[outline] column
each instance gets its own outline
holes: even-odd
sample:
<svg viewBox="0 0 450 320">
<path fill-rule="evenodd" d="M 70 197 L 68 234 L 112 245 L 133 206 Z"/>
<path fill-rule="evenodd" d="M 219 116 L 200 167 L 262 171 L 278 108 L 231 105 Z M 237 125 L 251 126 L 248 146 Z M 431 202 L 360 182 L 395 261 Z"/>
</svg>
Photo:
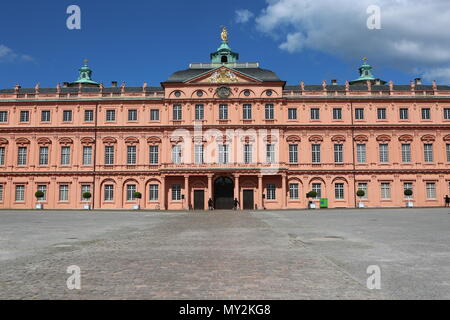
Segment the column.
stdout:
<svg viewBox="0 0 450 320">
<path fill-rule="evenodd" d="M 286 174 L 284 173 L 282 173 L 282 197 L 281 208 L 284 209 L 286 208 L 287 199 L 286 188 Z"/>
<path fill-rule="evenodd" d="M 207 176 L 208 180 L 208 187 L 206 200 L 208 203 L 209 199 L 212 199 L 212 182 L 213 176 L 214 175 L 210 174 Z"/>
<path fill-rule="evenodd" d="M 257 199 L 256 203 L 258 207 L 258 210 L 262 210 L 263 208 L 263 201 L 262 196 L 263 192 L 262 179 L 262 175 L 258 175 L 258 184 Z"/>
<path fill-rule="evenodd" d="M 189 198 L 190 200 L 189 193 L 189 176 L 185 176 L 185 180 L 184 185 L 185 189 L 184 193 L 185 197 L 185 209 L 188 210 L 189 210 Z"/>
<path fill-rule="evenodd" d="M 166 191 L 165 176 L 163 175 L 161 175 L 161 188 L 160 195 L 161 193 L 160 200 L 160 210 L 166 210 L 165 201 L 166 203 Z"/>
<path fill-rule="evenodd" d="M 239 208 L 241 208 L 240 200 L 240 196 L 239 179 L 239 175 L 237 174 L 235 175 L 234 176 L 235 183 L 234 188 L 234 196 L 239 202 Z"/>
</svg>

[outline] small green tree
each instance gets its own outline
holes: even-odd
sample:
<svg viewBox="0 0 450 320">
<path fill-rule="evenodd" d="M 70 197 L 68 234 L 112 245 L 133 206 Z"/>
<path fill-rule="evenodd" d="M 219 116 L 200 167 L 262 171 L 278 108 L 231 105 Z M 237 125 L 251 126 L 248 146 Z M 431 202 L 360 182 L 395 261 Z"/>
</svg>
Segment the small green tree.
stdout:
<svg viewBox="0 0 450 320">
<path fill-rule="evenodd" d="M 139 199 L 143 198 L 142 197 L 142 194 L 141 193 L 136 191 L 133 195 L 134 195 L 134 198 Z"/>
<path fill-rule="evenodd" d="M 307 198 L 316 198 L 317 196 L 317 192 L 315 191 L 309 191 L 306 195 Z"/>
<path fill-rule="evenodd" d="M 410 189 L 405 189 L 404 191 L 404 195 L 409 197 L 413 195 L 413 191 Z"/>
<path fill-rule="evenodd" d="M 83 199 L 86 199 L 88 202 L 92 196 L 90 192 L 84 192 L 82 195 Z"/>
<path fill-rule="evenodd" d="M 357 189 L 356 195 L 361 198 L 365 196 L 365 191 L 360 189 L 358 191 Z"/>
<path fill-rule="evenodd" d="M 45 195 L 44 192 L 39 190 L 39 192 L 38 190 L 35 194 L 36 199 L 37 197 L 37 200 L 41 200 L 44 196 Z"/>
</svg>

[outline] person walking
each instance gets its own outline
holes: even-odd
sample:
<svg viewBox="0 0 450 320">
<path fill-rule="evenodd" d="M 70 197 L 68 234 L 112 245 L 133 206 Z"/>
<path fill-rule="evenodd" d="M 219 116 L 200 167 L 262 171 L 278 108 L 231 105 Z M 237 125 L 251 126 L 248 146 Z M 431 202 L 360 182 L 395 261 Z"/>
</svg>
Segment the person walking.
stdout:
<svg viewBox="0 0 450 320">
<path fill-rule="evenodd" d="M 208 201 L 208 206 L 209 210 L 214 210 L 213 203 L 213 201 L 210 197 Z"/>
<path fill-rule="evenodd" d="M 239 202 L 237 198 L 235 198 L 234 201 L 234 208 L 232 209 L 237 210 L 239 209 Z"/>
<path fill-rule="evenodd" d="M 449 207 L 450 205 L 450 198 L 447 194 L 444 199 L 445 199 L 445 207 Z"/>
</svg>

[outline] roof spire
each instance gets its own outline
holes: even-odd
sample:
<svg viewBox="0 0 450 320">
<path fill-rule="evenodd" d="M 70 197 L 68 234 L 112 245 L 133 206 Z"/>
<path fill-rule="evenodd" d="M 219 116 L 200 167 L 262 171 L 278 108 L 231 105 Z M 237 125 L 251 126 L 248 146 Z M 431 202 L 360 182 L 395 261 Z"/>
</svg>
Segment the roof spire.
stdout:
<svg viewBox="0 0 450 320">
<path fill-rule="evenodd" d="M 228 31 L 226 27 L 225 26 L 221 26 L 222 30 L 221 34 L 221 38 L 222 42 L 220 46 L 217 50 L 217 51 L 213 53 L 210 55 L 211 59 L 211 63 L 224 64 L 236 63 L 237 62 L 239 58 L 239 54 L 234 52 L 233 53 L 231 49 L 228 45 Z"/>
<path fill-rule="evenodd" d="M 77 85 L 95 86 L 99 86 L 99 83 L 96 82 L 92 80 L 92 70 L 88 65 L 89 60 L 84 58 L 83 62 L 83 66 L 79 69 L 79 76 L 77 80 L 71 83 L 72 86 Z"/>
<path fill-rule="evenodd" d="M 367 63 L 367 57 L 363 57 L 363 63 L 359 69 L 358 68 L 359 72 L 360 75 L 358 79 L 349 82 L 350 85 L 357 84 L 366 84 L 368 80 L 369 81 L 373 84 L 379 80 L 380 84 L 385 84 L 386 82 L 387 81 L 380 80 L 374 77 L 372 73 L 372 66 Z"/>
</svg>

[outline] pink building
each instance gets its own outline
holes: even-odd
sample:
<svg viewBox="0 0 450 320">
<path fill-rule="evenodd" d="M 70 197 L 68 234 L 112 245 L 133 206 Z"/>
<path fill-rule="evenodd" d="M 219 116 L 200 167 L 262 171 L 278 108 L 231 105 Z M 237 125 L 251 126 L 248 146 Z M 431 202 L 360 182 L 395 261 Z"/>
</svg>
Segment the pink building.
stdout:
<svg viewBox="0 0 450 320">
<path fill-rule="evenodd" d="M 361 202 L 367 207 L 402 207 L 409 202 L 415 206 L 441 206 L 450 188 L 450 86 L 423 85 L 419 78 L 407 85 L 396 85 L 375 78 L 367 61 L 361 66 L 359 79 L 340 85 L 335 81 L 318 85 L 295 84 L 287 86 L 274 72 L 260 68 L 258 63 L 239 62 L 237 53 L 231 51 L 225 36 L 221 45 L 207 63 L 191 63 L 188 69 L 176 72 L 158 87 L 103 86 L 92 80 L 91 70 L 85 62 L 77 81 L 52 88 L 23 89 L 18 85 L 11 89 L 0 90 L 0 208 L 33 209 L 38 202 L 48 209 L 74 209 L 89 204 L 96 209 L 132 208 L 139 202 L 142 209 L 207 209 L 210 198 L 216 208 L 231 208 L 236 197 L 242 209 L 283 209 L 304 208 L 308 206 L 307 192 L 316 190 L 317 196 L 312 201 L 318 205 L 321 198 L 327 199 L 329 208 L 357 206 Z M 82 199 L 85 192 L 91 192 L 91 199 Z M 412 190 L 412 196 L 404 196 L 404 189 Z M 356 197 L 357 190 L 364 190 L 364 196 Z M 36 190 L 45 195 L 39 199 L 35 197 Z M 142 199 L 135 199 L 135 192 L 142 193 Z"/>
</svg>

